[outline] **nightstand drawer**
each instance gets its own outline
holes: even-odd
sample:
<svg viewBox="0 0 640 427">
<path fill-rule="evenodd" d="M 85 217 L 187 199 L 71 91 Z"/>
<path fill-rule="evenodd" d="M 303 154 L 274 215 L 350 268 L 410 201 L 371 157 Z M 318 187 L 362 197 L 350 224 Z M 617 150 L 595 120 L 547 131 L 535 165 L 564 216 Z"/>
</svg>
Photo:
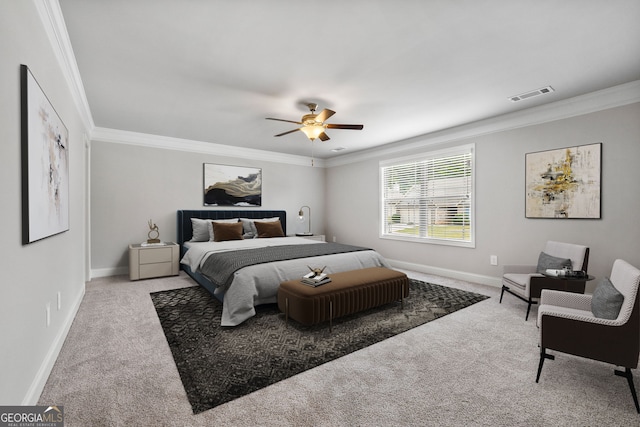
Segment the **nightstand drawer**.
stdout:
<svg viewBox="0 0 640 427">
<path fill-rule="evenodd" d="M 168 276 L 172 275 L 172 263 L 157 263 L 155 264 L 141 264 L 139 267 L 139 278 L 142 279 L 156 277 L 164 276 Z"/>
<path fill-rule="evenodd" d="M 139 264 L 148 264 L 168 262 L 172 261 L 172 248 L 151 248 L 153 249 L 146 248 L 148 249 L 139 252 Z"/>
</svg>

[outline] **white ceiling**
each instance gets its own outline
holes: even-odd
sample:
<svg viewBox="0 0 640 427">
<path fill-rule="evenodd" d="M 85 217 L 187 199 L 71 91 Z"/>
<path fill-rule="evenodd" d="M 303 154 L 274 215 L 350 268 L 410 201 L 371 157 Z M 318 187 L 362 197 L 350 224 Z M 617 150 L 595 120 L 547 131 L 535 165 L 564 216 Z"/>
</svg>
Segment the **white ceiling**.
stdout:
<svg viewBox="0 0 640 427">
<path fill-rule="evenodd" d="M 272 136 L 298 127 L 294 124 L 264 120 L 269 116 L 298 121 L 308 111 L 302 102 L 313 102 L 337 112 L 327 123 L 365 124 L 363 131 L 329 129 L 330 142 L 314 142 L 314 156 L 324 158 L 345 154 L 568 98 L 640 79 L 640 0 L 401 0 L 329 0 L 311 2 L 287 0 L 108 0 L 59 0 L 95 125 L 100 127 L 308 156 L 311 144 L 300 131 L 278 138 Z M 508 97 L 550 85 L 556 92 L 514 103 Z M 338 147 L 346 148 L 337 154 L 330 150 Z"/>
</svg>

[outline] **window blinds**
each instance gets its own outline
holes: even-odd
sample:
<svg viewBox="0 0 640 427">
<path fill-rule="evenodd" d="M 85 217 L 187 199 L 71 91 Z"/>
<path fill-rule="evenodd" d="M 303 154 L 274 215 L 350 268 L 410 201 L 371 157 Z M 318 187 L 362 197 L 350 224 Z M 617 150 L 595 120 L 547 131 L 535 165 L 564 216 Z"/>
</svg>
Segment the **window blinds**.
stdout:
<svg viewBox="0 0 640 427">
<path fill-rule="evenodd" d="M 463 150 L 454 152 L 434 153 L 430 155 L 422 155 L 381 164 L 382 198 L 382 235 L 408 238 L 431 239 L 462 242 L 472 242 L 473 234 L 472 226 L 473 198 L 473 147 L 467 146 Z"/>
</svg>

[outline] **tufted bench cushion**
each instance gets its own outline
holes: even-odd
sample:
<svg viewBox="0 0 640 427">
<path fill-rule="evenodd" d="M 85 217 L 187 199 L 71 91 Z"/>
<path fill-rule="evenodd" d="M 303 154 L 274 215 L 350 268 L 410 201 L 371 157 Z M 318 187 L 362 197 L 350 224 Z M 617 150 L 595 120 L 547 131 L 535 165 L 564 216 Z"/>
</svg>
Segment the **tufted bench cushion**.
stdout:
<svg viewBox="0 0 640 427">
<path fill-rule="evenodd" d="M 330 274 L 331 282 L 317 287 L 308 286 L 297 280 L 286 281 L 280 284 L 277 297 L 279 310 L 286 314 L 287 321 L 289 317 L 305 325 L 310 325 L 318 323 L 361 311 L 395 301 L 403 301 L 409 294 L 408 278 L 403 272 L 381 267 L 373 267 L 357 270 Z"/>
</svg>

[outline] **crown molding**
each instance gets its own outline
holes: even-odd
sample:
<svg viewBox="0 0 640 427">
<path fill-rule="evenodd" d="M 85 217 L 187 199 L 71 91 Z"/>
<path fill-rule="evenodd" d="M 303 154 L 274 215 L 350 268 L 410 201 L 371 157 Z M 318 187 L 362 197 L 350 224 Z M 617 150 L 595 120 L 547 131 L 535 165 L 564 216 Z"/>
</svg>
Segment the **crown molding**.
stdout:
<svg viewBox="0 0 640 427">
<path fill-rule="evenodd" d="M 325 160 L 326 167 L 340 166 L 391 155 L 418 148 L 462 140 L 470 138 L 535 125 L 555 121 L 640 102 L 640 79 L 628 83 L 567 99 L 483 120 L 436 132 L 415 137 L 392 143 L 379 147 L 347 154 Z"/>
<path fill-rule="evenodd" d="M 67 83 L 70 89 L 75 106 L 87 131 L 91 132 L 95 126 L 86 96 L 84 88 L 75 57 L 65 23 L 58 0 L 35 0 L 34 3 L 39 14 L 44 28 Z"/>
<path fill-rule="evenodd" d="M 90 139 L 97 141 L 133 145 L 151 148 L 156 148 L 221 156 L 255 160 L 268 161 L 293 165 L 311 167 L 311 158 L 308 157 L 261 150 L 200 141 L 148 134 L 100 127 L 95 127 Z M 325 160 L 314 158 L 314 167 L 325 167 Z"/>
<path fill-rule="evenodd" d="M 314 159 L 314 167 L 333 167 L 355 163 L 384 156 L 394 155 L 411 150 L 465 139 L 559 120 L 640 102 L 640 80 L 575 97 L 491 118 L 444 130 L 388 144 L 381 147 L 356 152 L 328 159 Z M 92 140 L 182 151 L 192 152 L 247 159 L 268 161 L 303 166 L 311 166 L 311 158 L 307 157 L 213 143 L 97 127 L 92 131 Z"/>
</svg>

